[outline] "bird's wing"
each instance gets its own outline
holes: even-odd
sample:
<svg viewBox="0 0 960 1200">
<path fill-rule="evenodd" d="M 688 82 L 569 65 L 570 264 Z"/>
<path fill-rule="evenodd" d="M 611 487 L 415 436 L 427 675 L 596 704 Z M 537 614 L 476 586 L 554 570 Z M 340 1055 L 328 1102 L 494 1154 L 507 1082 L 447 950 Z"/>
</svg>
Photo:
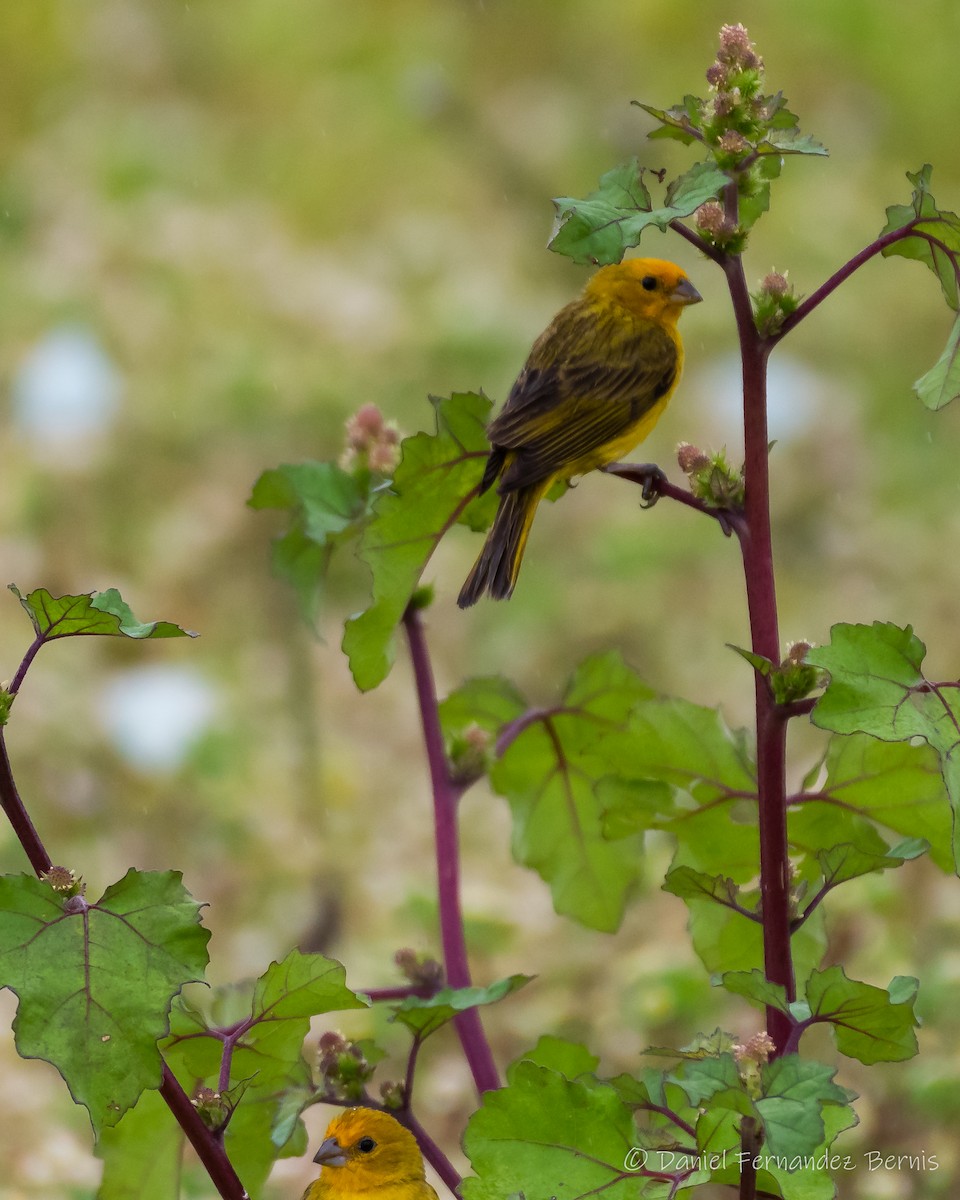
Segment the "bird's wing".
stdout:
<svg viewBox="0 0 960 1200">
<path fill-rule="evenodd" d="M 521 487 L 571 468 L 571 473 L 588 468 L 579 464 L 600 449 L 621 437 L 674 386 L 679 358 L 676 342 L 667 330 L 653 322 L 646 322 L 641 330 L 625 330 L 629 336 L 618 336 L 620 331 L 581 325 L 582 318 L 576 317 L 577 327 L 553 326 L 537 341 L 499 416 L 491 424 L 488 431 L 492 446 L 513 452 L 500 482 L 500 491 Z"/>
</svg>

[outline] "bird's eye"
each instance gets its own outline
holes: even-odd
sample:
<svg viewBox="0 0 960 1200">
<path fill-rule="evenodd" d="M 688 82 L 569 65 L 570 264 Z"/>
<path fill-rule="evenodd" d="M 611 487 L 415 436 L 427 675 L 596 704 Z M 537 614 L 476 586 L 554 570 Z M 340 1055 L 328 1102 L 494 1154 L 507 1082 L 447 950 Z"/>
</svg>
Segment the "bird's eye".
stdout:
<svg viewBox="0 0 960 1200">
<path fill-rule="evenodd" d="M 655 290 L 657 283 L 657 279 L 651 275 L 647 275 L 642 278 L 641 285 L 645 290 L 650 291 Z"/>
<path fill-rule="evenodd" d="M 373 1151 L 376 1147 L 377 1143 L 371 1136 L 365 1136 L 359 1140 L 357 1146 L 361 1153 L 367 1154 Z"/>
</svg>

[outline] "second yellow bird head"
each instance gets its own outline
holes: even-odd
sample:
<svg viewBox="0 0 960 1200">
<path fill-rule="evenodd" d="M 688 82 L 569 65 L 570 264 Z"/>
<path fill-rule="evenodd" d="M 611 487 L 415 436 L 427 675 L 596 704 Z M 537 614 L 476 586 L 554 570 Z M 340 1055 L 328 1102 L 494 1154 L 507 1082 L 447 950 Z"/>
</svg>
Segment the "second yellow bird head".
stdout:
<svg viewBox="0 0 960 1200">
<path fill-rule="evenodd" d="M 416 1140 L 410 1132 L 388 1113 L 366 1108 L 357 1107 L 345 1110 L 332 1121 L 326 1131 L 326 1137 L 313 1160 L 324 1167 L 324 1177 L 329 1169 L 335 1173 L 338 1185 L 329 1192 L 344 1194 L 402 1181 L 415 1181 L 424 1179 L 423 1160 Z"/>
</svg>

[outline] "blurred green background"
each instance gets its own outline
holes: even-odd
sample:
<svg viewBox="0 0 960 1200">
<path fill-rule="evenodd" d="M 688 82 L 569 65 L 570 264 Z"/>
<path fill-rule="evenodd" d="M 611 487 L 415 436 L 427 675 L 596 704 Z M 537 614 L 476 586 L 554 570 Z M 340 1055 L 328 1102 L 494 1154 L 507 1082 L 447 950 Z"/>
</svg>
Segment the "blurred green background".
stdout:
<svg viewBox="0 0 960 1200">
<path fill-rule="evenodd" d="M 406 661 L 374 696 L 357 695 L 337 648 L 344 616 L 364 603 L 364 571 L 337 562 L 318 641 L 300 625 L 292 598 L 268 573 L 273 520 L 244 506 L 261 468 L 340 453 L 346 416 L 373 401 L 407 433 L 432 424 L 426 394 L 480 388 L 500 402 L 539 329 L 580 287 L 586 272 L 546 252 L 554 195 L 585 195 L 603 171 L 632 154 L 677 174 L 689 161 L 682 146 L 644 141 L 652 123 L 629 100 L 667 106 L 702 88 L 721 23 L 743 21 L 804 128 L 829 146 L 831 160 L 789 162 L 747 256 L 751 282 L 777 267 L 806 294 L 883 227 L 885 206 L 909 199 L 904 172 L 931 160 L 940 205 L 959 206 L 960 10 L 951 0 L 810 2 L 614 0 L 10 0 L 0 7 L 0 344 L 2 464 L 0 544 L 5 579 L 62 593 L 118 586 L 141 620 L 164 617 L 203 633 L 199 642 L 137 645 L 78 640 L 47 649 L 31 671 L 8 736 L 18 783 L 54 859 L 80 871 L 96 896 L 128 868 L 177 868 L 208 909 L 214 983 L 258 973 L 295 943 L 341 957 L 354 987 L 391 985 L 396 947 L 435 948 L 429 797 Z M 958 675 L 958 412 L 926 413 L 910 389 L 941 351 L 951 323 L 934 278 L 913 262 L 872 262 L 776 352 L 771 385 L 775 526 L 784 639 L 826 640 L 834 620 L 913 622 L 937 679 Z M 448 538 L 428 570 L 438 595 L 428 619 L 442 691 L 470 673 L 509 673 L 535 702 L 548 702 L 585 654 L 613 645 L 658 689 L 722 708 L 732 724 L 749 720 L 753 681 L 724 643 L 748 641 L 737 548 L 679 505 L 639 513 L 633 488 L 591 477 L 539 516 L 515 599 L 461 614 L 454 599 L 480 541 L 463 529 Z M 485 1017 L 504 1064 L 547 1031 L 587 1039 L 610 1073 L 636 1066 L 638 1050 L 721 1025 L 749 1037 L 759 1016 L 710 990 L 687 944 L 683 904 L 656 891 L 670 847 L 652 845 L 649 890 L 615 937 L 585 933 L 553 915 L 545 886 L 510 863 L 505 807 L 479 786 L 464 801 L 465 897 L 478 980 L 526 970 L 538 981 Z M 921 1057 L 909 1065 L 865 1070 L 845 1061 L 839 1079 L 864 1094 L 843 1151 L 939 1155 L 940 1170 L 856 1170 L 839 1181 L 845 1197 L 928 1197 L 955 1194 L 960 889 L 924 863 L 848 885 L 830 900 L 831 958 L 873 984 L 913 972 L 921 976 Z M 86 1121 L 48 1065 L 17 1060 L 9 1035 L 0 1050 L 0 1197 L 91 1197 L 99 1175 Z M 734 327 L 719 273 L 681 240 L 652 233 L 644 248 L 682 262 L 707 300 L 684 318 L 688 371 L 679 396 L 642 453 L 669 467 L 679 439 L 740 454 Z M 418 1103 L 425 1123 L 451 1153 L 475 1098 L 453 1040 L 442 1034 L 423 1054 Z M 0 626 L 1 675 L 11 677 L 32 633 L 12 596 Z M 270 1196 L 296 1196 L 315 1169 L 295 1160 L 275 1169 Z M 818 736 L 801 730 L 792 740 L 795 780 L 818 752 Z M 0 829 L 0 868 L 27 869 L 18 845 Z M 367 1032 L 370 1019 L 350 1014 L 347 1031 Z M 0 1013 L 8 1025 L 16 999 L 3 992 Z"/>
</svg>

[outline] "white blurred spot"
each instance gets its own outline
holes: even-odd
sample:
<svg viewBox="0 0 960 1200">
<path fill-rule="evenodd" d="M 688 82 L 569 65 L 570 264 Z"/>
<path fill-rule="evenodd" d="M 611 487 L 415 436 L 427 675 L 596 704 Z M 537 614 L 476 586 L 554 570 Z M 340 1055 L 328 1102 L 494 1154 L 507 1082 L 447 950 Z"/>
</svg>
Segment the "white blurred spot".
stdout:
<svg viewBox="0 0 960 1200">
<path fill-rule="evenodd" d="M 96 444 L 112 423 L 120 404 L 122 380 L 119 372 L 91 332 L 80 326 L 61 326 L 46 334 L 29 353 L 14 376 L 12 387 L 14 420 L 19 430 L 32 444 L 38 456 L 83 466 L 96 448 Z"/>
<path fill-rule="evenodd" d="M 214 688 L 201 674 L 189 668 L 174 666 L 155 666 L 134 669 L 118 674 L 105 687 L 100 697 L 99 708 L 100 719 L 121 755 L 138 768 L 145 770 L 172 770 L 182 763 L 192 746 L 210 726 L 219 708 L 218 698 Z"/>
<path fill-rule="evenodd" d="M 771 439 L 788 442 L 813 431 L 820 424 L 824 404 L 836 389 L 836 384 L 826 375 L 778 349 L 768 363 L 768 426 Z M 710 407 L 721 427 L 736 430 L 742 427 L 742 382 L 740 356 L 732 353 L 721 357 L 695 373 L 693 381 L 700 394 L 710 397 Z"/>
</svg>

